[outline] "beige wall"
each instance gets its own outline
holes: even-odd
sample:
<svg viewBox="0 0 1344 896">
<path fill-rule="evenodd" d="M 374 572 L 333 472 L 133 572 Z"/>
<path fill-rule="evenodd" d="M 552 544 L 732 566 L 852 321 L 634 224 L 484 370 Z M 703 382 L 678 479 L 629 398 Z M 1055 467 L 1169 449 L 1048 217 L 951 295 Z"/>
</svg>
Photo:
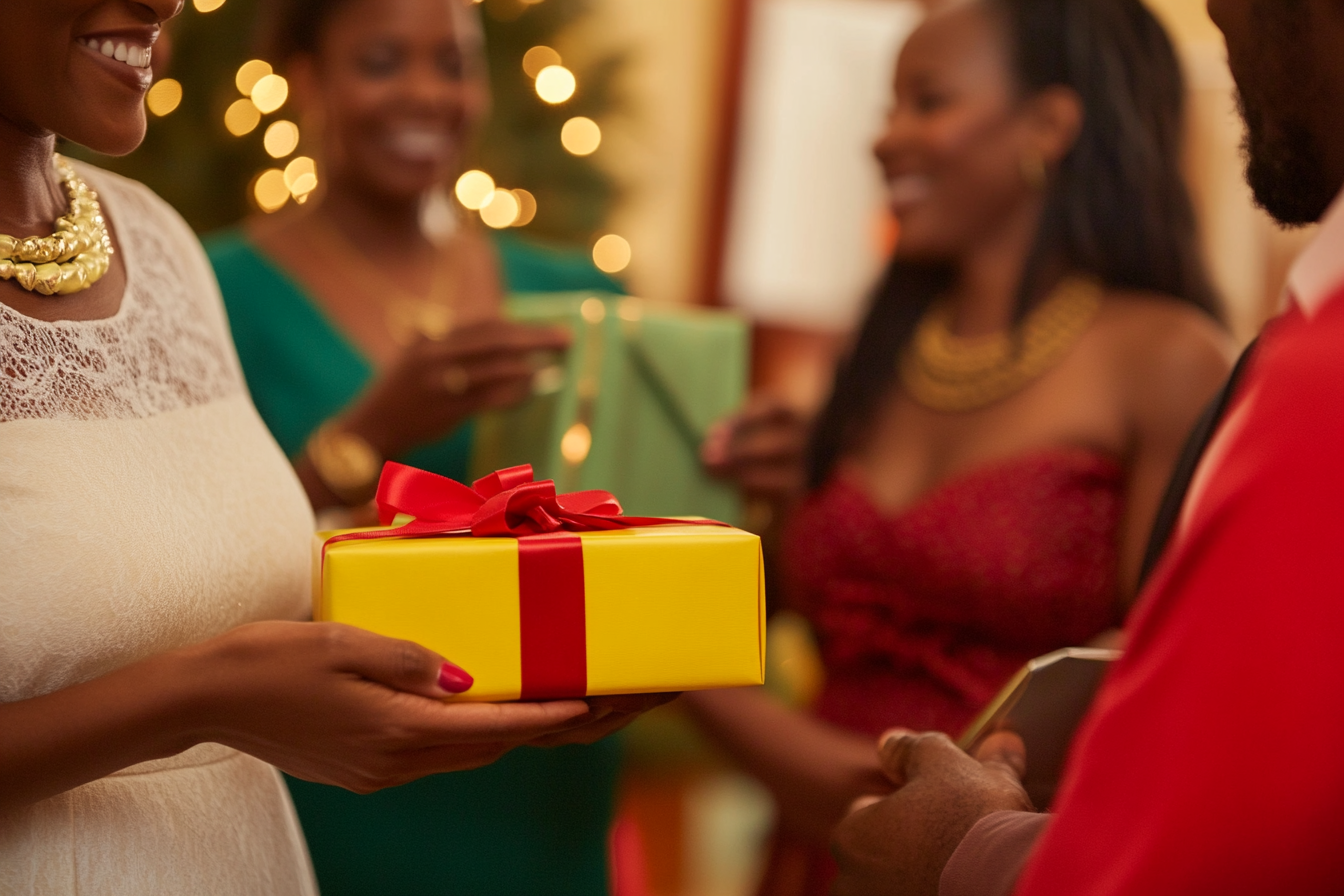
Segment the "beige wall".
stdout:
<svg viewBox="0 0 1344 896">
<path fill-rule="evenodd" d="M 633 291 L 648 298 L 677 301 L 697 300 L 709 174 L 716 129 L 727 4 L 719 0 L 595 0 L 593 18 L 558 48 L 565 57 L 616 50 L 628 57 L 618 90 L 623 108 L 602 122 L 605 140 L 595 159 L 614 177 L 624 193 L 609 222 L 610 230 L 623 236 L 632 244 L 633 260 L 626 275 Z"/>
</svg>

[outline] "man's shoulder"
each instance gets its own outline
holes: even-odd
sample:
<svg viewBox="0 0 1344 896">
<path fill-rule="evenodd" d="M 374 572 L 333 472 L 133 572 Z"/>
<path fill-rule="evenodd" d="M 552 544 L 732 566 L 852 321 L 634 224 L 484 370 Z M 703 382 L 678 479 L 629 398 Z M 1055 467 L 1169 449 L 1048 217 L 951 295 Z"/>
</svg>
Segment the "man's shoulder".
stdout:
<svg viewBox="0 0 1344 896">
<path fill-rule="evenodd" d="M 1333 296 L 1309 314 L 1297 309 L 1290 310 L 1267 326 L 1252 377 L 1262 388 L 1265 400 L 1298 408 L 1305 415 L 1344 426 L 1344 285 Z"/>
</svg>

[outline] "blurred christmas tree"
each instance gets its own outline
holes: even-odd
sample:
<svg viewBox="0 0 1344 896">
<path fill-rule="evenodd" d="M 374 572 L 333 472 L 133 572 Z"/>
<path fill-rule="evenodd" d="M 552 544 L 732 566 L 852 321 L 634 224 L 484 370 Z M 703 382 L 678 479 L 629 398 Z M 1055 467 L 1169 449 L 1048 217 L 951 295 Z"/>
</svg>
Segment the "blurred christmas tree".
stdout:
<svg viewBox="0 0 1344 896">
<path fill-rule="evenodd" d="M 494 109 L 471 164 L 490 173 L 501 186 L 529 191 L 537 199 L 537 213 L 524 231 L 533 237 L 587 245 L 600 229 L 615 194 L 612 183 L 590 156 L 574 155 L 561 145 L 563 124 L 577 116 L 600 120 L 612 105 L 611 85 L 622 61 L 609 56 L 574 72 L 578 86 L 571 99 L 555 105 L 542 101 L 522 61 L 529 49 L 556 46 L 562 34 L 590 13 L 591 0 L 484 0 L 482 5 Z M 260 172 L 286 163 L 269 157 L 262 144 L 267 125 L 293 114 L 286 106 L 262 118 L 258 126 L 241 136 L 235 136 L 225 127 L 225 112 L 242 97 L 234 81 L 240 65 L 254 56 L 253 24 L 260 0 L 197 0 L 171 26 L 168 69 L 160 74 L 181 83 L 181 102 L 162 116 L 151 114 L 146 141 L 134 153 L 120 159 L 97 156 L 80 147 L 66 146 L 62 150 L 144 182 L 175 206 L 199 233 L 232 224 L 257 208 L 249 187 Z M 169 105 L 173 91 L 168 89 L 164 106 Z"/>
</svg>

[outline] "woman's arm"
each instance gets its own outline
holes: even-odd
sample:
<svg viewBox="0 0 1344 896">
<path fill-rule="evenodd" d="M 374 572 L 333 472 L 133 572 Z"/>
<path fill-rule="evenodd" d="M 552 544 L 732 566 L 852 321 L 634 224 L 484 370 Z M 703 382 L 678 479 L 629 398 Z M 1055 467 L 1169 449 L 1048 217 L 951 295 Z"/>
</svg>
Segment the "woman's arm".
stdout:
<svg viewBox="0 0 1344 896">
<path fill-rule="evenodd" d="M 434 773 L 478 767 L 490 763 L 516 745 L 593 721 L 594 715 L 583 701 L 504 704 L 443 703 L 456 668 L 420 646 L 333 624 L 266 622 L 243 626 L 209 641 L 142 660 L 102 677 L 37 698 L 0 705 L 0 814 L 77 787 L 139 762 L 171 756 L 202 742 L 218 742 L 247 752 L 301 778 L 368 792 Z"/>
<path fill-rule="evenodd" d="M 843 731 L 784 705 L 760 687 L 689 693 L 682 700 L 698 723 L 748 772 L 758 779 L 774 794 L 784 826 L 825 846 L 833 828 L 858 796 L 888 794 L 893 787 L 882 771 L 871 738 Z"/>
<path fill-rule="evenodd" d="M 1229 374 L 1234 353 L 1228 336 L 1206 315 L 1168 301 L 1145 300 L 1123 329 L 1123 338 L 1119 340 L 1121 382 L 1130 429 L 1130 456 L 1126 509 L 1121 531 L 1120 572 L 1122 591 L 1127 606 L 1136 597 L 1143 558 L 1154 520 L 1173 470 L 1192 429 Z"/>
</svg>

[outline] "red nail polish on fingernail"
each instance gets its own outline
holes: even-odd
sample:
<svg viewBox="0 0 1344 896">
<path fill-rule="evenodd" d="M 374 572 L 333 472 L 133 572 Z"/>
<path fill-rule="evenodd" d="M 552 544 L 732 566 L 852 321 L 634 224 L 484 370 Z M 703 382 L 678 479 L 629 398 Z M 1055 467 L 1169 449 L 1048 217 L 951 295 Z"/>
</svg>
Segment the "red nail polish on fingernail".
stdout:
<svg viewBox="0 0 1344 896">
<path fill-rule="evenodd" d="M 442 665 L 438 678 L 438 684 L 444 691 L 454 694 L 460 694 L 470 689 L 474 683 L 474 678 L 463 669 L 450 662 L 446 662 Z"/>
</svg>

